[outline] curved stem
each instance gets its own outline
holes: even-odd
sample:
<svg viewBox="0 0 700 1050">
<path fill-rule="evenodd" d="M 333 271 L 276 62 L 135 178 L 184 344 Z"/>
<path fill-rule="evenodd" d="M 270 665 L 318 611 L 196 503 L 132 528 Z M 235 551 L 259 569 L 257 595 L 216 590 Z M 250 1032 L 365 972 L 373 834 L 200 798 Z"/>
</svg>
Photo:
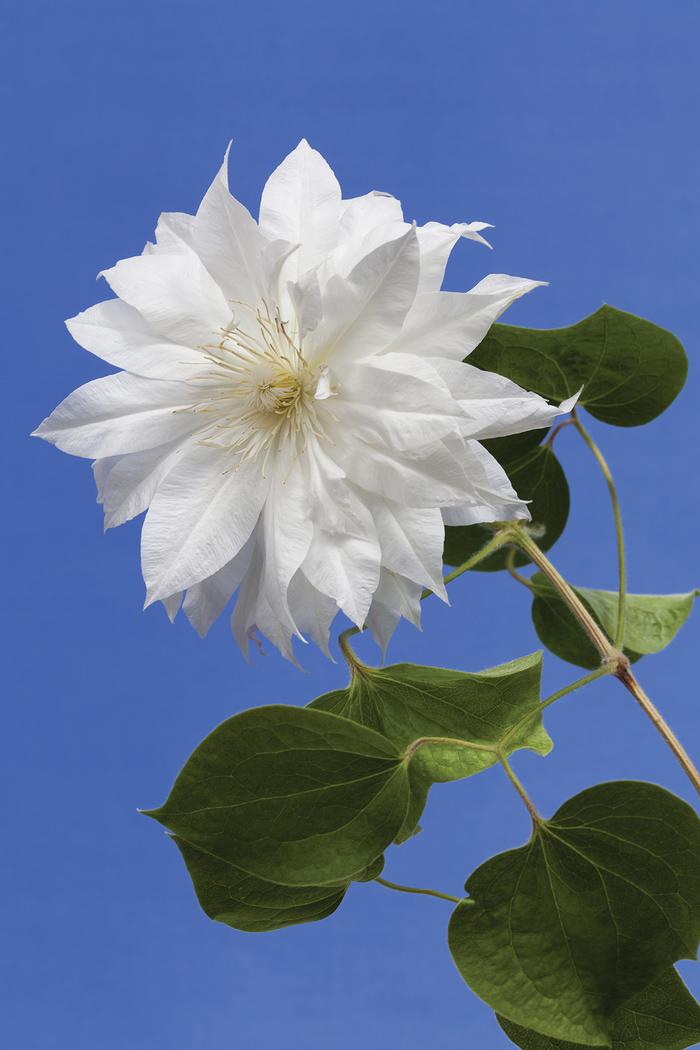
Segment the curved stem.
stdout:
<svg viewBox="0 0 700 1050">
<path fill-rule="evenodd" d="M 550 581 L 569 608 L 598 651 L 603 662 L 618 656 L 617 650 L 585 607 L 568 583 L 550 561 L 525 529 L 516 522 L 503 527 L 503 531 L 509 533 L 513 540 Z"/>
<path fill-rule="evenodd" d="M 627 664 L 616 670 L 616 676 L 634 697 L 642 709 L 665 740 L 698 793 L 700 794 L 700 773 L 690 757 L 672 730 L 646 693 Z"/>
<path fill-rule="evenodd" d="M 677 759 L 696 790 L 700 795 L 700 773 L 666 721 L 641 686 L 631 669 L 628 658 L 610 642 L 567 582 L 520 524 L 510 523 L 502 526 L 502 531 L 510 536 L 512 541 L 518 545 L 542 571 L 553 585 L 600 653 L 602 666 L 611 671 L 633 696 L 650 719 Z"/>
<path fill-rule="evenodd" d="M 499 752 L 499 759 L 507 775 L 526 807 L 535 826 L 541 822 L 541 817 L 520 780 L 512 769 L 505 755 Z"/>
<path fill-rule="evenodd" d="M 467 899 L 457 897 L 437 891 L 425 888 L 421 888 L 411 887 L 395 883 L 377 876 L 374 881 L 387 888 L 396 891 L 406 893 L 432 896 L 444 900 L 459 904 L 467 903 Z"/>
<path fill-rule="evenodd" d="M 543 700 L 535 711 L 529 712 L 509 729 L 499 742 L 499 748 L 503 748 L 512 737 L 529 721 L 538 716 L 553 703 L 601 677 L 612 673 L 612 668 L 608 665 L 602 665 L 593 671 L 561 688 Z"/>
<path fill-rule="evenodd" d="M 420 747 L 433 745 L 454 747 L 483 752 L 493 755 L 498 755 L 498 749 L 495 745 L 480 744 L 458 738 L 442 737 L 423 737 L 415 740 L 408 746 L 405 752 L 404 757 L 407 761 L 411 760 Z"/>
<path fill-rule="evenodd" d="M 527 588 L 532 592 L 532 586 L 528 578 L 521 574 L 515 567 L 515 560 L 516 548 L 511 546 L 506 555 L 506 567 L 512 578 Z"/>
<path fill-rule="evenodd" d="M 578 417 L 575 408 L 572 414 L 572 423 L 594 456 L 606 481 L 610 495 L 615 523 L 617 545 L 618 567 L 618 599 L 617 622 L 615 636 L 615 647 L 621 649 L 623 644 L 625 628 L 626 596 L 626 562 L 623 530 L 620 503 L 612 473 L 602 453 Z"/>
</svg>

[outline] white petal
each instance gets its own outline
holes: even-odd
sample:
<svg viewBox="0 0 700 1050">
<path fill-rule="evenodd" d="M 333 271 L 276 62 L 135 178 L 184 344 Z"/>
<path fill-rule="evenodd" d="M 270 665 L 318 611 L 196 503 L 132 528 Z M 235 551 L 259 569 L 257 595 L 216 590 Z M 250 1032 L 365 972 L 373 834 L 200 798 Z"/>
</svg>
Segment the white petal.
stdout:
<svg viewBox="0 0 700 1050">
<path fill-rule="evenodd" d="M 381 546 L 383 567 L 412 581 L 417 585 L 429 589 L 447 602 L 447 595 L 442 576 L 442 557 L 444 542 L 444 527 L 440 510 L 432 508 L 420 509 L 405 507 L 398 503 L 373 497 L 369 503 L 376 525 Z"/>
<path fill-rule="evenodd" d="M 311 447 L 307 451 L 307 468 L 309 472 L 309 486 L 316 496 L 317 508 L 312 541 L 302 569 L 311 584 L 323 594 L 334 600 L 338 607 L 359 627 L 363 624 L 379 579 L 381 552 L 372 515 L 359 496 L 337 474 L 337 468 L 320 449 Z"/>
<path fill-rule="evenodd" d="M 481 236 L 479 231 L 491 226 L 484 222 L 459 223 L 448 226 L 435 222 L 429 222 L 417 229 L 420 251 L 420 272 L 419 293 L 438 291 L 441 287 L 449 255 L 457 242 L 462 238 L 473 240 L 490 247 L 487 241 Z"/>
<path fill-rule="evenodd" d="M 461 453 L 448 449 L 444 442 L 437 441 L 427 447 L 414 450 L 397 451 L 390 447 L 356 438 L 342 446 L 337 443 L 332 456 L 353 482 L 373 493 L 386 497 L 404 505 L 422 508 L 460 506 L 472 495 L 471 482 L 466 473 Z"/>
<path fill-rule="evenodd" d="M 481 343 L 491 326 L 512 302 L 533 289 L 546 283 L 501 275 L 493 275 L 467 293 L 435 292 L 418 295 L 402 329 L 391 349 L 422 356 L 449 358 L 461 361 Z"/>
<path fill-rule="evenodd" d="M 329 643 L 330 626 L 338 611 L 335 601 L 318 591 L 308 580 L 300 569 L 290 583 L 288 595 L 289 605 L 295 622 L 303 634 L 308 634 L 317 646 L 330 658 Z"/>
<path fill-rule="evenodd" d="M 420 602 L 421 588 L 398 575 L 382 570 L 380 583 L 367 619 L 367 625 L 385 657 L 388 644 L 401 617 L 408 619 L 415 626 L 420 629 Z"/>
<path fill-rule="evenodd" d="M 530 515 L 526 504 L 518 498 L 506 473 L 494 457 L 476 441 L 465 441 L 459 453 L 461 457 L 473 488 L 468 499 L 459 507 L 443 508 L 443 519 L 446 525 L 466 525 L 518 519 L 529 520 Z"/>
<path fill-rule="evenodd" d="M 143 254 L 188 254 L 193 245 L 193 232 L 194 216 L 184 213 L 171 212 L 160 215 L 156 229 L 156 244 L 148 243 L 144 249 Z"/>
<path fill-rule="evenodd" d="M 179 590 L 184 590 L 211 576 L 238 553 L 250 536 L 262 508 L 268 486 L 257 465 L 249 463 L 232 470 L 225 455 L 220 450 L 199 446 L 190 447 L 158 488 L 144 523 L 141 546 L 143 575 L 148 589 L 148 604 Z"/>
<path fill-rule="evenodd" d="M 335 276 L 327 283 L 323 298 L 323 320 L 312 334 L 306 349 L 308 361 L 327 363 L 336 368 L 348 361 L 380 352 L 395 338 L 415 297 L 418 277 L 418 250 L 415 229 L 411 227 L 403 236 L 381 245 L 362 259 L 346 279 Z"/>
<path fill-rule="evenodd" d="M 292 632 L 287 622 L 281 620 L 276 611 L 270 606 L 262 585 L 264 570 L 264 556 L 260 547 L 259 538 L 261 531 L 259 526 L 256 532 L 255 544 L 250 568 L 241 585 L 231 619 L 231 626 L 234 637 L 246 659 L 249 659 L 249 644 L 259 631 L 273 643 L 284 657 L 298 666 L 293 653 L 291 641 Z M 262 646 L 258 643 L 262 653 Z"/>
<path fill-rule="evenodd" d="M 320 153 L 310 147 L 306 140 L 302 140 L 293 152 L 288 155 L 267 181 L 263 191 L 260 212 L 260 228 L 269 240 L 281 239 L 301 248 L 290 260 L 290 277 L 297 276 L 320 262 L 335 245 L 337 239 L 341 197 L 340 188 L 333 172 Z"/>
<path fill-rule="evenodd" d="M 106 530 L 124 523 L 147 509 L 160 483 L 179 461 L 190 440 L 188 436 L 170 443 L 137 453 L 98 459 L 92 466 L 98 490 L 98 502 L 103 504 Z"/>
<path fill-rule="evenodd" d="M 173 380 L 186 379 L 207 369 L 207 362 L 201 352 L 172 342 L 154 333 L 138 311 L 119 299 L 113 299 L 97 304 L 65 322 L 68 330 L 79 345 L 113 366 L 144 377 Z"/>
<path fill-rule="evenodd" d="M 163 604 L 167 615 L 171 623 L 173 623 L 182 604 L 182 592 L 179 591 L 163 600 L 162 604 Z"/>
<path fill-rule="evenodd" d="M 570 410 L 570 399 L 562 406 L 551 405 L 541 396 L 523 389 L 508 379 L 495 373 L 487 372 L 465 363 L 432 358 L 431 363 L 443 380 L 448 385 L 464 414 L 463 436 L 480 440 L 505 436 L 532 430 L 548 428 L 557 416 Z"/>
<path fill-rule="evenodd" d="M 201 637 L 205 636 L 214 622 L 224 610 L 235 591 L 240 585 L 250 567 L 254 550 L 254 541 L 251 537 L 236 556 L 209 578 L 190 587 L 187 591 L 183 606 L 183 610 L 192 625 Z"/>
<path fill-rule="evenodd" d="M 356 242 L 370 235 L 373 230 L 388 223 L 403 223 L 403 215 L 400 201 L 389 194 L 378 191 L 373 191 L 363 196 L 342 201 L 339 237 L 340 242 Z"/>
<path fill-rule="evenodd" d="M 200 424 L 193 412 L 195 390 L 184 383 L 155 380 L 120 372 L 93 381 L 77 389 L 57 407 L 51 415 L 33 432 L 68 453 L 89 458 L 98 458 L 140 451 L 158 446 L 193 432 Z"/>
<path fill-rule="evenodd" d="M 412 355 L 389 354 L 377 357 L 355 365 L 338 384 L 338 396 L 331 409 L 333 419 L 326 428 L 336 442 L 342 441 L 347 432 L 380 445 L 389 445 L 395 450 L 410 450 L 428 445 L 448 434 L 461 432 L 462 412 L 444 383 L 436 378 L 434 369 Z"/>
<path fill-rule="evenodd" d="M 267 245 L 267 240 L 246 208 L 228 192 L 226 173 L 228 162 L 228 149 L 222 166 L 199 207 L 193 229 L 193 243 L 196 251 L 227 299 L 243 301 L 256 306 L 265 293 L 262 265 L 262 255 Z"/>
<path fill-rule="evenodd" d="M 230 321 L 232 311 L 223 294 L 199 258 L 192 252 L 181 255 L 150 254 L 122 260 L 102 274 L 119 297 L 139 311 L 153 331 L 173 341 L 193 348 L 218 341 L 220 329 Z"/>
</svg>

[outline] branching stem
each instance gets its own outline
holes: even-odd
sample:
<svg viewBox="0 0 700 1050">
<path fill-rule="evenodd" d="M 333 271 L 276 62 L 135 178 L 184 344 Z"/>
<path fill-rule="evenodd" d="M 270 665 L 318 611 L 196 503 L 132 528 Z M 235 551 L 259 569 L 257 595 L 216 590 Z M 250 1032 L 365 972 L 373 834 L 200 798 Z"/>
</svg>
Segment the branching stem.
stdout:
<svg viewBox="0 0 700 1050">
<path fill-rule="evenodd" d="M 672 730 L 641 686 L 632 671 L 628 658 L 607 637 L 566 581 L 552 564 L 523 526 L 518 523 L 504 523 L 500 529 L 528 555 L 550 581 L 601 655 L 601 666 L 615 675 L 634 697 L 672 751 L 696 790 L 700 795 L 700 773 Z"/>
</svg>

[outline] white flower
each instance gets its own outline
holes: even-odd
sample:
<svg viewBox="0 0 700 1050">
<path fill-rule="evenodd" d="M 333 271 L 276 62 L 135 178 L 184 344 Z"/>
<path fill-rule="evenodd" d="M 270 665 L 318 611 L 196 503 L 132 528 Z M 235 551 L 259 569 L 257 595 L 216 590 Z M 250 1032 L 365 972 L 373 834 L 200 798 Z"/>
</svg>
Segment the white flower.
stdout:
<svg viewBox="0 0 700 1050">
<path fill-rule="evenodd" d="M 257 629 L 292 659 L 291 637 L 309 634 L 325 651 L 331 622 L 339 608 L 357 625 L 367 624 L 384 647 L 401 615 L 419 624 L 419 595 L 425 586 L 445 598 L 442 574 L 443 525 L 529 517 L 502 469 L 478 441 L 548 425 L 560 410 L 502 378 L 461 362 L 510 303 L 542 282 L 492 274 L 467 293 L 440 292 L 448 254 L 462 236 L 480 242 L 486 223 L 409 225 L 395 198 L 377 191 L 345 201 L 329 164 L 303 140 L 270 177 L 263 192 L 259 224 L 228 191 L 226 160 L 195 215 L 164 214 L 143 254 L 119 262 L 103 274 L 118 298 L 102 302 L 67 322 L 75 341 L 121 371 L 87 384 L 71 394 L 35 432 L 68 453 L 95 459 L 94 471 L 108 529 L 148 510 L 142 532 L 142 564 L 148 604 L 161 599 L 173 618 L 180 605 L 202 636 L 239 589 L 231 626 L 244 652 Z"/>
</svg>

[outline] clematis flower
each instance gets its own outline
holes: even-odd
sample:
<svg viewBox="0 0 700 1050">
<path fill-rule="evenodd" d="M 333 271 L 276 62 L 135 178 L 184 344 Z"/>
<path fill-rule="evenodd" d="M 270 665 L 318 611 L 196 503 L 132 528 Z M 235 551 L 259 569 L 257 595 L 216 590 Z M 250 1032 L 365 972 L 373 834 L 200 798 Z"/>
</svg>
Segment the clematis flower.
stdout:
<svg viewBox="0 0 700 1050">
<path fill-rule="evenodd" d="M 334 174 L 321 155 L 303 140 L 270 177 L 262 194 L 259 222 L 228 192 L 227 157 L 195 215 L 162 214 L 153 244 L 101 274 L 116 295 L 66 322 L 77 343 L 120 371 L 76 389 L 34 432 L 67 453 L 91 458 L 107 529 L 147 511 L 142 533 L 142 565 L 148 603 L 163 601 L 172 620 L 180 607 L 203 636 L 237 591 L 232 630 L 244 653 L 258 630 L 293 660 L 292 638 L 308 635 L 327 651 L 330 624 L 339 609 L 357 626 L 368 625 L 383 648 L 401 616 L 418 625 L 420 591 L 427 587 L 446 600 L 442 577 L 443 524 L 467 524 L 528 517 L 528 510 L 480 440 L 548 426 L 560 409 L 504 379 L 462 362 L 508 305 L 543 282 L 492 274 L 464 294 L 440 290 L 449 253 L 460 237 L 483 243 L 484 222 L 408 224 L 397 199 L 379 191 L 344 200 Z"/>
</svg>

